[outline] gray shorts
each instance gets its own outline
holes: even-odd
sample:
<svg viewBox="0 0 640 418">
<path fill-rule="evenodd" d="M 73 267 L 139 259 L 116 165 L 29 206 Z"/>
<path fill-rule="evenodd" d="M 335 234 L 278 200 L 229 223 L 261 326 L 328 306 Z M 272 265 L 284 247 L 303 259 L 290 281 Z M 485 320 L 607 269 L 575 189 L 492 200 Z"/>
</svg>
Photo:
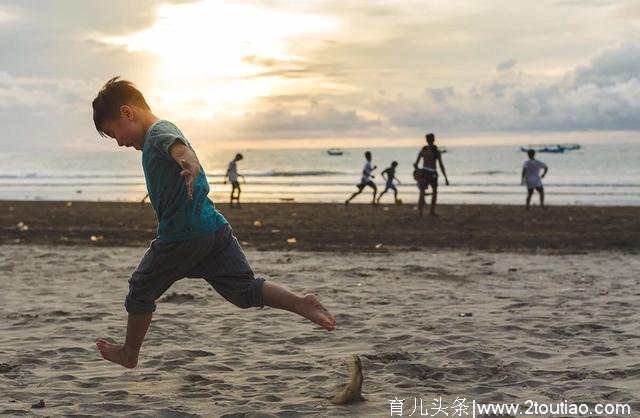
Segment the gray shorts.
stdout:
<svg viewBox="0 0 640 418">
<path fill-rule="evenodd" d="M 155 301 L 175 282 L 183 278 L 203 278 L 220 294 L 227 300 L 240 308 L 263 307 L 262 292 L 264 279 L 256 278 L 230 226 L 227 224 L 214 233 L 200 238 L 171 242 L 154 240 L 129 280 L 129 292 L 125 301 L 125 309 L 131 313 L 145 313 L 154 312 L 156 308 Z"/>
</svg>

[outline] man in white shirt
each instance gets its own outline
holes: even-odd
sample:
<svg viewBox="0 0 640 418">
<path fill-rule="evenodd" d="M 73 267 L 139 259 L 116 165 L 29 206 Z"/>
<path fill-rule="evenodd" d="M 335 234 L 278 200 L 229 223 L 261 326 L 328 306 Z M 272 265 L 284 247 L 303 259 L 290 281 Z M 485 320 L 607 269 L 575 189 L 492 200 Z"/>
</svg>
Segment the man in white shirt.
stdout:
<svg viewBox="0 0 640 418">
<path fill-rule="evenodd" d="M 352 194 L 352 195 L 349 199 L 345 201 L 345 205 L 348 205 L 353 198 L 361 193 L 366 186 L 373 188 L 373 199 L 372 204 L 376 205 L 377 188 L 375 184 L 371 179 L 375 177 L 371 172 L 377 168 L 377 166 L 371 166 L 371 158 L 372 160 L 371 152 L 367 151 L 365 153 L 365 157 L 367 161 L 364 166 L 362 174 L 361 182 L 357 185 L 358 191 Z"/>
<path fill-rule="evenodd" d="M 522 172 L 521 185 L 526 184 L 527 189 L 526 210 L 529 210 L 531 199 L 534 189 L 538 191 L 540 198 L 540 205 L 543 210 L 544 208 L 544 191 L 542 181 L 541 179 L 544 178 L 548 170 L 547 165 L 541 161 L 535 159 L 535 151 L 531 149 L 528 152 L 529 160 L 525 161 Z M 543 170 L 542 175 L 540 175 L 540 170 Z"/>
<path fill-rule="evenodd" d="M 242 177 L 245 184 L 244 176 L 238 174 L 237 167 L 237 162 L 243 159 L 243 154 L 237 153 L 233 161 L 229 162 L 227 171 L 225 177 L 224 184 L 228 183 L 227 182 L 227 177 L 232 186 L 230 201 L 230 206 L 233 207 L 233 201 L 236 200 L 239 207 L 240 205 L 240 195 L 241 191 L 240 186 L 238 179 L 240 177 Z M 237 196 L 235 193 L 237 190 Z"/>
</svg>

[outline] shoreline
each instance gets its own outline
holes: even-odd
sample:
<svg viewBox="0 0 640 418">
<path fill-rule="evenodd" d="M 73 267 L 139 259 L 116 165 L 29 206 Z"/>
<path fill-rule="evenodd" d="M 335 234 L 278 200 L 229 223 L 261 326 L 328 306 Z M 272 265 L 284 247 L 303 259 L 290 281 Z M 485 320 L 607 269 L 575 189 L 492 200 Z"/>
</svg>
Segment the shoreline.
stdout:
<svg viewBox="0 0 640 418">
<path fill-rule="evenodd" d="M 492 251 L 539 251 L 566 253 L 600 250 L 635 252 L 640 249 L 640 206 L 551 206 L 544 210 L 534 207 L 527 213 L 521 205 L 438 205 L 439 217 L 418 219 L 416 206 L 411 204 L 397 205 L 339 204 L 319 203 L 244 203 L 241 208 L 229 208 L 228 203 L 215 205 L 230 222 L 239 241 L 246 249 L 277 250 L 383 252 L 390 250 L 469 249 Z M 156 219 L 150 204 L 115 202 L 0 201 L 0 244 L 88 245 L 93 246 L 147 246 L 155 235 Z"/>
</svg>

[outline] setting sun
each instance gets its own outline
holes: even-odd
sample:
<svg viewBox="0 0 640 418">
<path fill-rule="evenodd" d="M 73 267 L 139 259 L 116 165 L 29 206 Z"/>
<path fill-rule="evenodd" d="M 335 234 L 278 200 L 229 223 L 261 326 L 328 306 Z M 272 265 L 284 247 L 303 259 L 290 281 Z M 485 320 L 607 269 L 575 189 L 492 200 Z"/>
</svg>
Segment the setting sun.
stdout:
<svg viewBox="0 0 640 418">
<path fill-rule="evenodd" d="M 147 52 L 156 56 L 158 65 L 152 73 L 154 89 L 149 94 L 161 108 L 176 108 L 194 118 L 208 118 L 222 109 L 228 114 L 241 114 L 249 103 L 257 97 L 266 95 L 284 86 L 288 82 L 279 76 L 263 77 L 252 77 L 266 70 L 265 63 L 288 61 L 297 59 L 289 47 L 291 42 L 304 35 L 327 33 L 338 30 L 341 25 L 337 19 L 325 16 L 272 10 L 257 6 L 216 0 L 188 4 L 164 5 L 159 8 L 155 23 L 147 29 L 124 36 L 103 38 L 107 43 L 124 46 L 131 52 Z"/>
</svg>

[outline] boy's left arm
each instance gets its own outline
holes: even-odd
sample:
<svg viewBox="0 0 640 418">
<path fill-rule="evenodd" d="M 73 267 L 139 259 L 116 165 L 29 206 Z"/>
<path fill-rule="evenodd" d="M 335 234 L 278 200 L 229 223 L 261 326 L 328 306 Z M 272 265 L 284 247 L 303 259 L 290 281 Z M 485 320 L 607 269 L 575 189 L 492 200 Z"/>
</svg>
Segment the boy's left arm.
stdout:
<svg viewBox="0 0 640 418">
<path fill-rule="evenodd" d="M 438 152 L 438 159 L 439 165 L 445 179 L 445 184 L 448 185 L 449 185 L 449 181 L 447 176 L 446 173 L 444 165 L 440 154 Z"/>
<path fill-rule="evenodd" d="M 169 153 L 171 156 L 182 169 L 180 175 L 184 178 L 189 200 L 192 200 L 193 192 L 193 184 L 200 170 L 200 165 L 196 154 L 184 144 L 182 142 L 176 141 L 169 149 Z"/>
</svg>

